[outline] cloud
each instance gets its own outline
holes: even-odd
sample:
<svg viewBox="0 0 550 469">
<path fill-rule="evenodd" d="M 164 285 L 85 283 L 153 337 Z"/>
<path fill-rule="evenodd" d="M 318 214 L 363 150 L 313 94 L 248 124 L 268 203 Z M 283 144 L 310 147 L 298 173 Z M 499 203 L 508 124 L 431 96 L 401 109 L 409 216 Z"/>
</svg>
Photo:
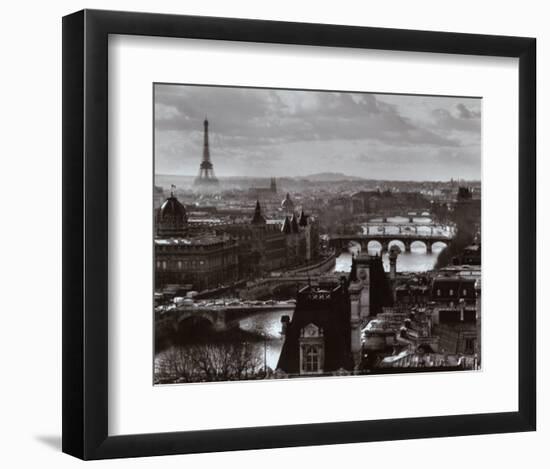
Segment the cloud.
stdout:
<svg viewBox="0 0 550 469">
<path fill-rule="evenodd" d="M 462 119 L 472 119 L 477 118 L 478 120 L 481 116 L 481 113 L 478 109 L 477 111 L 471 110 L 462 103 L 460 103 L 456 105 L 456 109 L 458 113 L 458 117 Z"/>
<path fill-rule="evenodd" d="M 395 107 L 380 101 L 374 95 L 325 92 L 302 92 L 258 89 L 210 87 L 185 87 L 158 85 L 155 91 L 155 122 L 157 131 L 174 130 L 198 134 L 190 138 L 199 138 L 204 117 L 210 116 L 212 134 L 216 134 L 223 145 L 236 146 L 261 145 L 313 140 L 352 139 L 368 139 L 417 144 L 431 144 L 456 146 L 456 141 L 441 136 L 427 129 L 419 128 L 398 113 Z"/>
<path fill-rule="evenodd" d="M 450 109 L 437 108 L 432 111 L 432 115 L 435 121 L 435 125 L 440 129 L 446 131 L 460 131 L 480 133 L 480 119 L 481 115 L 480 111 L 475 111 L 470 109 L 460 102 L 457 105 Z"/>
<path fill-rule="evenodd" d="M 447 155 L 456 155 L 456 159 L 464 158 L 464 166 L 471 163 L 464 148 L 471 146 L 480 154 L 480 111 L 478 101 L 404 95 L 380 95 L 372 94 L 179 85 L 155 85 L 155 164 L 160 172 L 195 173 L 200 159 L 203 134 L 203 120 L 208 117 L 210 124 L 211 153 L 218 174 L 264 174 L 268 171 L 279 174 L 292 171 L 309 172 L 337 170 L 335 166 L 353 161 L 358 165 L 366 147 L 372 150 L 368 158 L 368 164 L 390 173 L 400 169 L 396 166 L 413 157 L 424 166 L 416 166 L 421 173 L 430 161 L 439 164 L 437 152 L 448 148 Z"/>
</svg>

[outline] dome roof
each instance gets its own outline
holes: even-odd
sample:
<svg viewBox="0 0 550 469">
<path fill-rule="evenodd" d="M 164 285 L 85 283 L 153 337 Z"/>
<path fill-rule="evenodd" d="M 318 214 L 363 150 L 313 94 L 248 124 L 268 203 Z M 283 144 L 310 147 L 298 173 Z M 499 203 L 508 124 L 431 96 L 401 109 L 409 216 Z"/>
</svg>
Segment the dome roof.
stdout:
<svg viewBox="0 0 550 469">
<path fill-rule="evenodd" d="M 176 220 L 185 223 L 187 222 L 187 214 L 184 205 L 179 202 L 176 197 L 172 194 L 162 205 L 159 212 L 159 220 L 162 221 L 168 219 Z"/>
<path fill-rule="evenodd" d="M 290 195 L 291 194 L 287 193 L 285 199 L 282 201 L 281 206 L 284 210 L 291 211 L 295 210 L 294 209 L 294 204 L 290 197 Z"/>
<path fill-rule="evenodd" d="M 187 228 L 188 219 L 185 207 L 177 199 L 173 194 L 163 203 L 157 213 L 157 235 L 161 237 L 180 237 L 185 235 Z"/>
</svg>

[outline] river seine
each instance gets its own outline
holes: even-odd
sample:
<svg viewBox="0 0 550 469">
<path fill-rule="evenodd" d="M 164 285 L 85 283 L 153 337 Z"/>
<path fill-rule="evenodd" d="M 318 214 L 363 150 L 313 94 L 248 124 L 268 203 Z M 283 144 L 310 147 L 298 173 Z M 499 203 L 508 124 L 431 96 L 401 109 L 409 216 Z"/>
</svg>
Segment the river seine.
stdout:
<svg viewBox="0 0 550 469">
<path fill-rule="evenodd" d="M 260 334 L 265 337 L 264 343 L 258 345 L 262 355 L 265 351 L 266 365 L 275 370 L 282 346 L 281 327 L 280 317 L 284 315 L 292 317 L 293 309 L 288 310 L 263 313 L 244 318 L 239 321 L 239 327 L 244 330 Z M 427 253 L 424 244 L 419 242 L 411 244 L 411 252 L 405 252 L 403 245 L 397 242 L 389 244 L 397 244 L 403 249 L 397 260 L 397 271 L 418 272 L 431 270 L 435 265 L 438 255 L 446 246 L 442 243 L 435 243 L 432 248 L 432 253 Z M 340 254 L 336 261 L 334 272 L 350 272 L 352 257 L 361 251 L 360 245 L 353 245 L 348 251 Z M 409 222 L 408 218 L 400 217 L 387 218 L 387 223 L 404 224 Z M 371 243 L 372 249 L 369 249 L 369 254 L 380 254 L 381 246 L 377 243 Z M 384 253 L 382 257 L 385 270 L 389 272 L 389 263 L 388 254 Z M 432 219 L 425 217 L 419 217 L 412 220 L 417 223 L 430 223 Z M 392 228 L 387 228 L 387 233 L 399 233 L 397 226 L 392 232 Z M 422 233 L 430 228 L 419 226 L 418 231 Z M 375 228 L 377 219 L 368 225 Z M 449 228 L 443 227 L 441 231 L 446 232 Z"/>
<path fill-rule="evenodd" d="M 288 315 L 291 319 L 295 308 L 290 306 L 288 310 L 279 310 L 255 314 L 238 320 L 239 328 L 245 331 L 254 333 L 264 338 L 260 342 L 253 344 L 259 355 L 268 367 L 272 370 L 276 369 L 283 342 L 283 338 L 281 334 L 281 316 Z M 446 246 L 442 243 L 435 243 L 432 248 L 433 253 L 427 253 L 424 244 L 419 242 L 412 243 L 411 252 L 405 252 L 403 244 L 391 241 L 390 245 L 395 244 L 400 245 L 402 251 L 397 260 L 397 271 L 418 272 L 431 270 L 436 263 L 438 254 Z M 334 271 L 349 273 L 353 256 L 360 252 L 361 248 L 358 244 L 354 244 L 345 252 L 341 253 L 336 260 Z M 398 225 L 409 223 L 408 218 L 400 217 L 387 218 L 387 223 L 394 223 L 397 227 L 386 227 L 386 233 L 399 233 Z M 430 219 L 425 216 L 412 220 L 419 224 L 418 231 L 420 233 L 429 228 L 419 226 L 423 223 L 431 223 Z M 381 246 L 374 242 L 369 245 L 369 254 L 375 254 L 380 252 Z M 385 270 L 389 271 L 388 253 L 382 255 Z M 376 229 L 376 219 L 369 223 L 369 229 Z M 440 232 L 448 231 L 448 227 L 441 227 Z"/>
</svg>

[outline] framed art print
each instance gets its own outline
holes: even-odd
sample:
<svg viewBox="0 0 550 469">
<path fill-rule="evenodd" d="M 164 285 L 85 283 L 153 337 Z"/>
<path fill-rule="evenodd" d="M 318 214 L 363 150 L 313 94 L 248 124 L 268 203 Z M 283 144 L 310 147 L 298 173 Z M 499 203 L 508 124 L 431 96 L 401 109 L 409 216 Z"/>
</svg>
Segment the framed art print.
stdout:
<svg viewBox="0 0 550 469">
<path fill-rule="evenodd" d="M 236 19 L 83 10 L 63 18 L 63 451 L 83 459 L 93 459 L 523 431 L 535 430 L 535 109 L 535 39 Z"/>
</svg>

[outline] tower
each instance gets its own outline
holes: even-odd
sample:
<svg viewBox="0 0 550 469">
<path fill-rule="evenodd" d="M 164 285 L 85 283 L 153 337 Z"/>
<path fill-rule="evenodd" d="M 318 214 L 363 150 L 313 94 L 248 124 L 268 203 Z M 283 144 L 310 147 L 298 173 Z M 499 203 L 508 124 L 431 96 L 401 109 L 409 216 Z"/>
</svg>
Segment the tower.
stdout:
<svg viewBox="0 0 550 469">
<path fill-rule="evenodd" d="M 281 208 L 283 212 L 286 216 L 292 217 L 294 213 L 294 207 L 295 209 L 294 203 L 290 197 L 290 193 L 287 193 L 285 198 L 282 202 L 281 204 Z"/>
<path fill-rule="evenodd" d="M 251 221 L 252 225 L 264 225 L 266 224 L 266 220 L 262 213 L 262 212 L 259 200 L 257 200 L 255 209 L 253 217 Z"/>
<path fill-rule="evenodd" d="M 389 251 L 390 273 L 390 279 L 393 280 L 395 279 L 397 271 L 396 266 L 398 257 L 401 252 L 401 249 L 396 245 L 392 245 Z"/>
<path fill-rule="evenodd" d="M 273 176 L 270 181 L 270 189 L 273 194 L 275 194 L 277 193 L 277 189 L 276 180 Z"/>
<path fill-rule="evenodd" d="M 199 175 L 195 180 L 195 186 L 210 189 L 215 188 L 220 184 L 214 174 L 213 165 L 210 158 L 208 129 L 209 123 L 206 118 L 204 121 L 204 130 L 203 153 L 199 171 Z"/>
<path fill-rule="evenodd" d="M 362 348 L 361 339 L 361 328 L 370 315 L 370 304 L 371 300 L 370 293 L 371 282 L 370 261 L 370 257 L 366 254 L 361 253 L 358 257 L 353 259 L 352 271 L 350 274 L 350 283 L 348 290 L 350 294 L 351 312 L 350 320 L 351 332 L 351 348 L 355 366 L 359 367 L 361 360 L 361 352 Z"/>
</svg>

